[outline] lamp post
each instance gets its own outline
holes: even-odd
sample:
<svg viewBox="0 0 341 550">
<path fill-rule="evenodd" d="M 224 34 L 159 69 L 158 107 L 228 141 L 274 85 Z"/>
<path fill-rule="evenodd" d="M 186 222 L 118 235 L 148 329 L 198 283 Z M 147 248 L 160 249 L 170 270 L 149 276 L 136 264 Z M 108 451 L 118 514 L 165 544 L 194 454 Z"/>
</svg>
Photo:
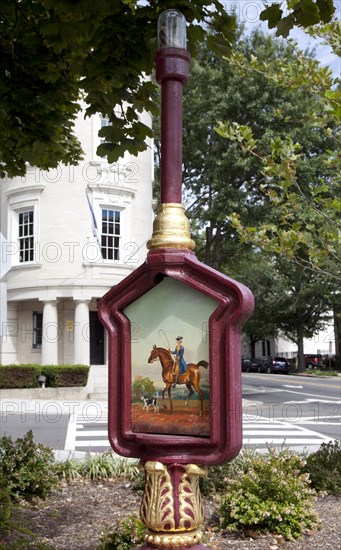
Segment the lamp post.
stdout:
<svg viewBox="0 0 341 550">
<path fill-rule="evenodd" d="M 182 106 L 183 88 L 189 76 L 189 69 L 191 58 L 186 49 L 186 19 L 178 10 L 170 9 L 161 14 L 158 21 L 158 50 L 156 56 L 156 80 L 161 86 L 161 203 L 158 210 L 158 214 L 154 222 L 152 239 L 148 242 L 147 246 L 150 250 L 164 248 L 183 248 L 191 250 L 195 249 L 195 243 L 190 239 L 189 223 L 185 215 L 182 203 Z"/>
<path fill-rule="evenodd" d="M 144 550 L 191 548 L 197 550 L 205 548 L 200 542 L 202 535 L 203 510 L 199 488 L 199 478 L 206 474 L 206 466 L 221 464 L 233 459 L 242 446 L 242 410 L 240 330 L 253 310 L 253 297 L 248 288 L 198 261 L 193 251 L 195 245 L 190 236 L 189 225 L 181 200 L 182 172 L 182 92 L 189 73 L 190 56 L 186 50 L 186 21 L 177 10 L 168 10 L 160 16 L 158 27 L 159 49 L 156 55 L 156 77 L 162 88 L 162 109 L 161 202 L 153 226 L 153 234 L 147 245 L 149 251 L 145 262 L 104 296 L 99 305 L 99 315 L 109 334 L 109 387 L 108 424 L 109 440 L 114 450 L 122 456 L 139 458 L 145 471 L 145 488 L 140 514 L 147 528 Z M 145 395 L 145 387 L 150 387 L 150 395 Z M 143 380 L 143 396 L 140 389 Z"/>
</svg>

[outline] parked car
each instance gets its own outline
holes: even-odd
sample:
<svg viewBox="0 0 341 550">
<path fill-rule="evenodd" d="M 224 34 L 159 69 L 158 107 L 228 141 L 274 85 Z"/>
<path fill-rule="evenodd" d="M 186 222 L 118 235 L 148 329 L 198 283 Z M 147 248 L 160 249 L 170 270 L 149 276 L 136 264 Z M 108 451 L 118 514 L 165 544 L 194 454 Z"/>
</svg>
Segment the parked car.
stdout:
<svg viewBox="0 0 341 550">
<path fill-rule="evenodd" d="M 266 359 L 262 361 L 261 366 L 260 372 L 289 374 L 289 363 L 287 359 L 283 357 L 275 356 L 276 357 L 271 357 Z"/>
<path fill-rule="evenodd" d="M 323 360 L 323 356 L 320 354 L 305 354 L 304 357 L 305 368 L 310 369 L 324 368 Z"/>
<path fill-rule="evenodd" d="M 260 361 L 257 359 L 248 358 L 244 358 L 241 365 L 242 367 L 242 372 L 260 372 Z"/>
</svg>

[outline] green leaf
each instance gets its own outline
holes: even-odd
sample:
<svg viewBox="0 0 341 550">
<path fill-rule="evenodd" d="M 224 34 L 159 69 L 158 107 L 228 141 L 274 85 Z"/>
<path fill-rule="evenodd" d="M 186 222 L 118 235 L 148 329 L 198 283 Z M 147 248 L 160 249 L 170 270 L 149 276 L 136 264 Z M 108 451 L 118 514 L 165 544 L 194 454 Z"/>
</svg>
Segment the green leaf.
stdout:
<svg viewBox="0 0 341 550">
<path fill-rule="evenodd" d="M 275 28 L 282 17 L 283 11 L 281 8 L 281 4 L 272 4 L 272 5 L 261 12 L 260 16 L 260 20 L 264 21 L 268 21 L 268 24 L 269 28 Z"/>
<path fill-rule="evenodd" d="M 319 10 L 320 16 L 321 21 L 325 23 L 329 23 L 331 20 L 335 12 L 336 8 L 335 8 L 333 0 L 316 0 L 317 5 Z"/>
<path fill-rule="evenodd" d="M 314 24 L 318 23 L 320 20 L 320 14 L 319 9 L 316 3 L 312 0 L 299 0 L 299 2 L 295 5 L 294 12 L 298 24 L 304 26 L 302 27 L 307 27 Z"/>
</svg>

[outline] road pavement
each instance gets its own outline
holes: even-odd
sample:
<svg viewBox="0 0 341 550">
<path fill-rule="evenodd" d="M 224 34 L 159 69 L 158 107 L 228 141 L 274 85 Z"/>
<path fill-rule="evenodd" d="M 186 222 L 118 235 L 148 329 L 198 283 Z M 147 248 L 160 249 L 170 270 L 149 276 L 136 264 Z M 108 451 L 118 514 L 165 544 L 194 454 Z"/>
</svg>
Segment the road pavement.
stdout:
<svg viewBox="0 0 341 550">
<path fill-rule="evenodd" d="M 307 449 L 311 452 L 318 449 L 323 442 L 341 438 L 341 378 L 308 378 L 304 377 L 253 373 L 243 373 L 243 447 L 263 450 L 270 444 L 281 447 L 287 446 L 298 451 Z M 7 399 L 0 403 L 0 435 L 9 435 L 14 439 L 21 437 L 31 428 L 36 440 L 65 454 L 79 452 L 100 452 L 110 448 L 107 436 L 108 409 L 105 401 L 31 401 Z"/>
</svg>

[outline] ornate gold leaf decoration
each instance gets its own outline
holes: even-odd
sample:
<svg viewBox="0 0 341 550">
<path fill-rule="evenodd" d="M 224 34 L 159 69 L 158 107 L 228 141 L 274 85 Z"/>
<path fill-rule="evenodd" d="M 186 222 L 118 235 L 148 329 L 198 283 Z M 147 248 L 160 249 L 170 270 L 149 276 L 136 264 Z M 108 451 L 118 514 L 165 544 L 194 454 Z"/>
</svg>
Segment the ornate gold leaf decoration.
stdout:
<svg viewBox="0 0 341 550">
<path fill-rule="evenodd" d="M 201 525 L 204 519 L 204 513 L 199 484 L 199 477 L 207 475 L 207 469 L 197 465 L 187 464 L 179 486 L 179 495 L 180 507 L 179 505 L 180 519 L 179 526 L 184 529 L 196 529 Z"/>
<path fill-rule="evenodd" d="M 154 531 L 171 531 L 175 529 L 174 508 L 173 488 L 171 483 L 171 479 L 166 466 L 159 462 L 147 461 L 144 466 L 146 476 L 144 493 L 141 505 L 140 512 L 141 519 L 146 525 L 150 529 Z"/>
</svg>

